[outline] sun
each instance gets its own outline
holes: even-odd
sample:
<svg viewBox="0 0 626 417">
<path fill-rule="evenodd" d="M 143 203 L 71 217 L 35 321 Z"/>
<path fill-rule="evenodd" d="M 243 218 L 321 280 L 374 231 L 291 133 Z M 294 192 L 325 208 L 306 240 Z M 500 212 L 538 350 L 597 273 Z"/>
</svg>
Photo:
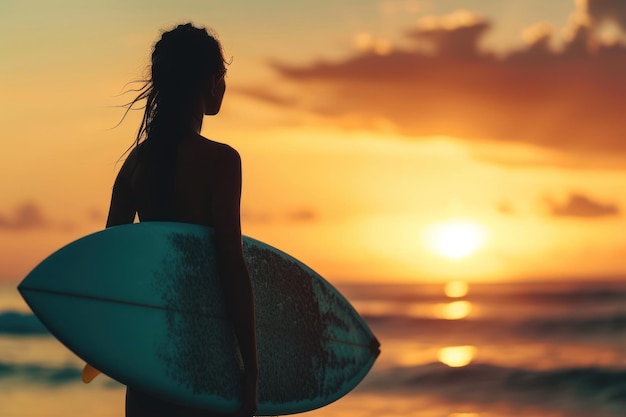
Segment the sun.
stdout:
<svg viewBox="0 0 626 417">
<path fill-rule="evenodd" d="M 424 242 L 429 249 L 435 253 L 445 258 L 453 260 L 459 260 L 467 257 L 473 254 L 483 247 L 487 241 L 488 233 L 486 228 L 478 223 L 472 221 L 462 220 L 455 220 L 433 225 L 427 228 L 424 233 Z"/>
</svg>

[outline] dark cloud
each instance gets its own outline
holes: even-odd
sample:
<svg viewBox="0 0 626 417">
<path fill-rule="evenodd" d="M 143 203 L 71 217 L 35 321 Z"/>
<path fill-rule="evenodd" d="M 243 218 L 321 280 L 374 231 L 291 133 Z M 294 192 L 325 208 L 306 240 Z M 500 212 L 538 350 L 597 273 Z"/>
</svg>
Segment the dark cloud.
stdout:
<svg viewBox="0 0 626 417">
<path fill-rule="evenodd" d="M 0 230 L 19 230 L 38 229 L 48 227 L 49 225 L 48 221 L 45 219 L 39 206 L 31 202 L 26 202 L 16 208 L 11 215 L 7 216 L 0 214 Z"/>
<path fill-rule="evenodd" d="M 279 96 L 263 89 L 258 87 L 248 87 L 238 86 L 232 88 L 233 91 L 244 95 L 274 104 L 287 107 L 292 106 L 297 104 L 298 102 L 297 98 L 293 97 L 285 97 Z"/>
<path fill-rule="evenodd" d="M 43 212 L 40 206 L 33 202 L 24 202 L 14 208 L 13 212 L 9 214 L 0 213 L 0 232 L 5 231 L 13 231 L 17 232 L 33 230 L 49 229 L 54 230 L 71 231 L 75 229 L 76 225 L 75 223 L 67 221 L 50 220 Z"/>
<path fill-rule="evenodd" d="M 107 219 L 107 215 L 103 211 L 98 208 L 95 207 L 90 209 L 86 212 L 87 219 L 92 222 L 99 223 L 105 223 Z"/>
<path fill-rule="evenodd" d="M 626 2 L 623 0 L 587 0 L 587 5 L 589 16 L 598 23 L 607 20 L 613 21 L 619 24 L 622 28 L 626 28 Z"/>
<path fill-rule="evenodd" d="M 290 221 L 297 222 L 310 222 L 315 220 L 317 216 L 312 210 L 308 209 L 301 209 L 288 213 L 287 217 Z"/>
<path fill-rule="evenodd" d="M 582 194 L 574 193 L 569 195 L 568 199 L 565 203 L 561 204 L 548 200 L 546 201 L 550 207 L 551 214 L 556 217 L 575 217 L 592 218 L 612 216 L 616 216 L 620 215 L 620 210 L 618 206 L 614 204 L 608 204 L 597 202 Z"/>
<path fill-rule="evenodd" d="M 407 31 L 406 35 L 419 41 L 424 41 L 429 42 L 434 45 L 437 55 L 441 58 L 471 58 L 479 55 L 477 47 L 483 35 L 488 31 L 491 26 L 490 22 L 477 16 L 462 12 L 466 17 L 466 23 L 450 23 L 458 25 L 453 29 L 449 29 L 450 24 L 434 21 L 428 24 L 422 24 L 417 28 Z"/>
<path fill-rule="evenodd" d="M 372 121 L 383 120 L 401 132 L 415 137 L 437 135 L 445 135 L 470 140 L 489 140 L 526 143 L 552 149 L 593 155 L 626 151 L 625 131 L 626 97 L 626 46 L 619 44 L 605 45 L 600 43 L 591 19 L 571 24 L 569 37 L 558 51 L 550 48 L 552 32 L 546 30 L 528 41 L 528 45 L 501 58 L 480 48 L 480 39 L 493 26 L 492 22 L 476 17 L 455 24 L 442 24 L 435 20 L 428 25 L 421 25 L 406 32 L 406 36 L 416 43 L 414 49 L 394 49 L 386 55 L 370 50 L 337 62 L 317 62 L 307 66 L 297 66 L 275 62 L 271 64 L 280 75 L 300 86 L 304 98 L 300 103 L 289 100 L 282 105 L 289 106 L 299 105 L 341 123 L 348 121 L 361 127 L 373 126 Z M 622 3 L 597 0 L 590 2 L 590 10 L 599 17 L 607 13 L 618 18 L 624 6 L 615 6 Z M 262 93 L 257 89 L 253 96 L 278 104 L 286 100 L 270 92 Z"/>
</svg>

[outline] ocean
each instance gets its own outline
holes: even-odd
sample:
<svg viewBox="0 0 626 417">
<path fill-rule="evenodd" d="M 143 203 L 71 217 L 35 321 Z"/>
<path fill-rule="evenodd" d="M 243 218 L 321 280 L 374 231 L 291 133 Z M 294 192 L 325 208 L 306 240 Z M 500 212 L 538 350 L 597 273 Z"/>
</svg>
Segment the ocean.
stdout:
<svg viewBox="0 0 626 417">
<path fill-rule="evenodd" d="M 384 417 L 403 416 L 436 417 L 610 417 L 626 415 L 626 282 L 560 282 L 419 284 L 335 284 L 366 320 L 382 344 L 382 352 L 372 371 L 354 391 L 331 405 L 305 414 L 311 417 Z M 83 363 L 52 337 L 30 312 L 13 286 L 0 286 L 0 417 L 66 417 L 77 416 L 110 417 L 124 416 L 124 386 L 104 376 L 99 376 L 88 386 L 79 381 Z"/>
</svg>

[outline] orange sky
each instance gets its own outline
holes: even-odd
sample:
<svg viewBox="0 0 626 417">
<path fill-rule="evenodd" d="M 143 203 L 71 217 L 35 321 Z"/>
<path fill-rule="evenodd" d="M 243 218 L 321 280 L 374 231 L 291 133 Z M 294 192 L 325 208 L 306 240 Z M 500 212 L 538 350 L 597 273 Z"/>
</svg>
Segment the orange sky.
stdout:
<svg viewBox="0 0 626 417">
<path fill-rule="evenodd" d="M 204 135 L 237 147 L 244 162 L 243 232 L 291 253 L 331 280 L 406 280 L 618 277 L 625 272 L 626 239 L 623 235 L 626 177 L 622 131 L 624 82 L 626 9 L 620 1 L 528 1 L 523 8 L 512 0 L 489 6 L 480 1 L 304 1 L 297 7 L 285 1 L 268 1 L 263 8 L 238 0 L 221 7 L 191 0 L 172 6 L 147 7 L 147 2 L 90 6 L 75 1 L 53 8 L 43 1 L 39 8 L 10 2 L 0 6 L 0 50 L 5 58 L 0 65 L 0 124 L 3 128 L 0 173 L 0 280 L 17 282 L 46 255 L 69 241 L 103 228 L 117 160 L 132 141 L 140 114 L 132 114 L 115 130 L 128 95 L 118 95 L 126 83 L 140 77 L 158 30 L 188 19 L 215 27 L 233 60 L 227 80 L 228 90 L 221 115 L 205 120 Z M 451 259 L 428 238 L 429 230 L 460 223 L 474 225 L 482 231 L 481 244 L 461 259 Z M 466 238 L 452 234 L 445 246 Z M 320 30 L 319 19 L 328 19 L 328 28 Z"/>
</svg>

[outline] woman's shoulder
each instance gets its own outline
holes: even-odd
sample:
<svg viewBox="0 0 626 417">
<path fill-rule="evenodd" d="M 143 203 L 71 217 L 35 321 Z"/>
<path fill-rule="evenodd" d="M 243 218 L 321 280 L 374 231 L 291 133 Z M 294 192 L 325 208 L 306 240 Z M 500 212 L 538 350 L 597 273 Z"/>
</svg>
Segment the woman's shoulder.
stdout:
<svg viewBox="0 0 626 417">
<path fill-rule="evenodd" d="M 203 140 L 198 141 L 198 145 L 206 155 L 211 157 L 217 162 L 221 164 L 231 165 L 232 164 L 239 165 L 241 162 L 241 158 L 239 152 L 231 146 L 225 143 L 217 142 L 217 141 L 199 136 Z"/>
</svg>

